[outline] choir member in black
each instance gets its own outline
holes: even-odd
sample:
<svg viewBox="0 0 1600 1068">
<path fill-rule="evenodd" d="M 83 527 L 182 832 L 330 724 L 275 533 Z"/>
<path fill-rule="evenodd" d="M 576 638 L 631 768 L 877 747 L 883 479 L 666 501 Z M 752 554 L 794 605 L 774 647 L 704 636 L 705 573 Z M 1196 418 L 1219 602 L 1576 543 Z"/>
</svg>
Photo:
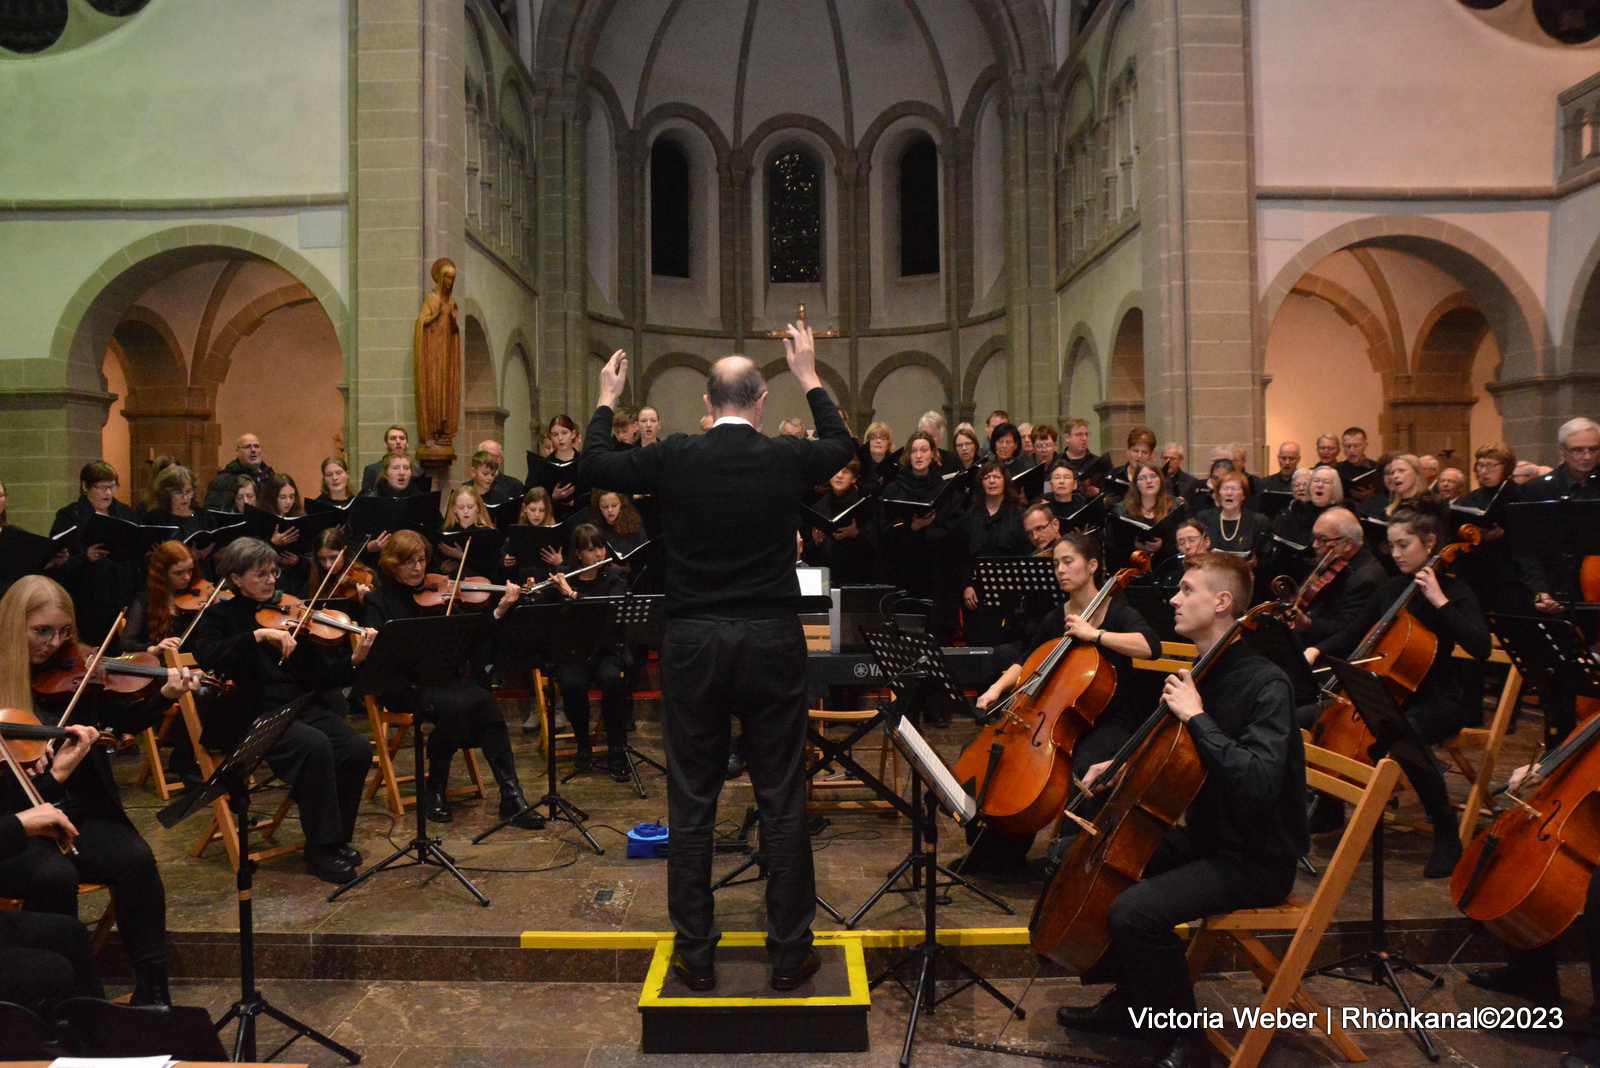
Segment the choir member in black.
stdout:
<svg viewBox="0 0 1600 1068">
<path fill-rule="evenodd" d="M 805 557 L 809 565 L 829 568 L 832 586 L 868 584 L 872 581 L 876 563 L 871 529 L 867 521 L 866 504 L 851 513 L 850 521 L 830 534 L 819 527 L 812 527 Z M 863 499 L 856 480 L 860 461 L 853 460 L 830 478 L 827 491 L 810 507 L 831 519 Z"/>
<path fill-rule="evenodd" d="M 1000 462 L 992 459 L 981 467 L 979 475 L 979 497 L 962 518 L 966 566 L 962 594 L 964 635 L 969 645 L 995 645 L 1006 640 L 1006 613 L 1000 609 L 981 606 L 972 566 L 974 561 L 987 557 L 1014 557 L 1026 555 L 1028 545 L 1021 521 L 1022 500 L 1011 484 Z"/>
<path fill-rule="evenodd" d="M 1027 633 L 1018 644 L 1009 647 L 1014 659 L 995 682 L 976 699 L 979 712 L 986 713 L 1011 692 L 1022 678 L 1023 662 L 1042 644 L 1066 636 L 1078 643 L 1096 646 L 1121 681 L 1133 678 L 1131 659 L 1159 657 L 1161 644 L 1154 630 L 1119 594 L 1106 602 L 1094 618 L 1085 614 L 1098 592 L 1100 547 L 1092 535 L 1071 533 L 1061 536 L 1052 550 L 1056 581 L 1068 600 L 1060 607 L 1051 606 L 1028 622 Z M 1129 737 L 1146 709 L 1129 705 L 1126 685 L 1120 687 L 1094 728 L 1080 740 L 1071 757 L 1074 775 L 1081 777 L 1090 766 L 1110 756 Z M 1033 839 L 1007 836 L 990 827 L 976 840 L 964 870 L 1002 872 L 1023 864 Z"/>
<path fill-rule="evenodd" d="M 1057 1020 L 1068 1029 L 1133 1034 L 1130 1010 L 1192 1012 L 1196 1005 L 1182 942 L 1173 929 L 1177 924 L 1244 908 L 1281 904 L 1294 884 L 1297 861 L 1309 847 L 1303 801 L 1306 785 L 1303 745 L 1294 723 L 1292 687 L 1283 671 L 1242 644 L 1226 650 L 1198 685 L 1186 670 L 1166 678 L 1162 696 L 1169 713 L 1183 723 L 1208 774 L 1181 825 L 1172 828 L 1145 868 L 1144 878 L 1118 895 L 1108 912 L 1110 943 L 1107 959 L 1116 976 L 1116 988 L 1092 1008 L 1062 1007 Z M 1178 634 L 1194 642 L 1202 656 L 1216 644 L 1247 607 L 1252 580 L 1246 561 L 1213 551 L 1190 558 L 1173 603 Z M 1164 1068 L 1207 1064 L 1209 1059 L 1201 1028 L 1160 1031 L 1164 1053 L 1156 1062 Z M 1092 788 L 1107 772 L 1107 762 L 1090 767 L 1083 780 Z"/>
<path fill-rule="evenodd" d="M 1022 527 L 1029 544 L 1029 554 L 1035 556 L 1049 556 L 1062 536 L 1059 521 L 1047 501 L 1036 501 L 1026 507 L 1022 514 Z"/>
<path fill-rule="evenodd" d="M 177 538 L 182 539 L 204 528 L 204 522 L 194 511 L 194 480 L 191 472 L 183 465 L 173 464 L 164 468 L 152 480 L 145 497 L 145 514 L 141 522 L 152 525 L 166 525 L 178 528 Z"/>
<path fill-rule="evenodd" d="M 1277 453 L 1279 468 L 1276 472 L 1259 480 L 1259 491 L 1292 492 L 1294 475 L 1300 470 L 1301 448 L 1298 442 L 1286 441 L 1279 445 Z"/>
<path fill-rule="evenodd" d="M 1008 478 L 1021 472 L 1032 466 L 1031 459 L 1022 452 L 1022 438 L 1017 427 L 1009 423 L 1005 423 L 996 427 L 990 437 L 990 456 L 1004 468 Z"/>
<path fill-rule="evenodd" d="M 254 480 L 241 476 L 235 480 L 231 501 L 224 501 L 225 507 L 216 510 L 223 511 L 230 511 L 237 514 L 242 514 L 247 506 L 256 506 L 258 497 L 257 486 Z"/>
<path fill-rule="evenodd" d="M 518 498 L 522 495 L 517 491 L 521 484 L 509 479 L 502 483 L 500 479 L 500 461 L 490 452 L 481 449 L 471 457 L 469 468 L 471 484 L 484 504 L 494 505 Z"/>
<path fill-rule="evenodd" d="M 1315 441 L 1315 449 L 1317 456 L 1315 466 L 1324 466 L 1336 467 L 1339 461 L 1340 445 L 1338 438 L 1330 434 L 1321 434 Z"/>
<path fill-rule="evenodd" d="M 351 482 L 349 469 L 344 460 L 337 457 L 328 457 L 323 460 L 320 466 L 321 476 L 321 488 L 316 500 L 332 504 L 343 505 L 352 500 L 356 493 Z"/>
<path fill-rule="evenodd" d="M 84 465 L 80 472 L 80 498 L 57 511 L 50 533 L 52 537 L 75 526 L 78 530 L 66 539 L 72 547 L 68 560 L 51 574 L 69 590 L 77 609 L 81 638 L 97 645 L 103 639 L 118 615 L 137 592 L 142 576 L 140 562 L 109 559 L 111 551 L 104 545 L 87 542 L 86 536 L 91 515 L 97 513 L 135 522 L 133 509 L 114 498 L 120 482 L 116 469 L 104 461 L 94 461 Z"/>
<path fill-rule="evenodd" d="M 552 444 L 552 450 L 547 459 L 562 463 L 577 460 L 578 429 L 571 417 L 565 414 L 558 414 L 549 422 L 548 431 Z M 578 469 L 576 465 L 566 470 L 572 481 L 557 481 L 551 489 L 557 520 L 563 520 L 577 512 L 586 502 L 579 493 Z"/>
<path fill-rule="evenodd" d="M 586 661 L 556 665 L 556 676 L 567 718 L 579 744 L 574 765 L 577 770 L 589 770 L 593 760 L 590 724 L 589 689 L 598 689 L 602 694 L 601 711 L 606 737 L 608 769 L 615 782 L 629 782 L 630 772 L 626 757 L 627 731 L 631 708 L 631 695 L 627 684 L 630 660 L 626 647 L 620 644 L 596 649 Z M 623 596 L 627 591 L 626 579 L 618 568 L 609 566 L 568 579 L 560 571 L 552 576 L 559 596 L 568 599 Z M 574 570 L 593 565 L 609 556 L 604 537 L 596 525 L 584 523 L 573 532 Z"/>
<path fill-rule="evenodd" d="M 1157 442 L 1156 436 L 1150 428 L 1140 425 L 1131 429 L 1127 436 L 1124 464 L 1112 470 L 1106 480 L 1106 493 L 1109 498 L 1123 498 L 1130 494 L 1140 468 L 1151 464 Z"/>
<path fill-rule="evenodd" d="M 398 455 L 408 455 L 409 439 L 408 431 L 403 426 L 392 425 L 386 428 L 384 437 L 385 447 L 385 454 L 365 467 L 362 475 L 361 492 L 366 493 L 383 477 L 390 457 Z"/>
<path fill-rule="evenodd" d="M 448 795 L 449 768 L 455 753 L 462 748 L 480 747 L 500 792 L 499 814 L 503 817 L 517 815 L 515 826 L 537 829 L 545 824 L 541 816 L 527 805 L 518 777 L 506 722 L 494 698 L 481 682 L 481 664 L 464 665 L 459 680 L 449 685 L 420 687 L 401 685 L 375 694 L 385 706 L 395 711 L 414 714 L 435 725 L 427 741 L 425 803 L 429 820 L 449 823 L 453 817 Z M 428 545 L 423 536 L 411 530 L 395 531 L 380 553 L 376 585 L 363 599 L 362 618 L 368 627 L 379 631 L 392 620 L 423 615 L 413 597 L 421 589 L 428 570 Z M 483 614 L 483 639 L 478 649 L 492 649 L 493 627 L 517 606 L 521 588 L 510 582 L 492 610 Z"/>
<path fill-rule="evenodd" d="M 1203 484 L 1203 480 L 1197 478 L 1183 469 L 1186 454 L 1182 444 L 1170 443 L 1162 449 L 1162 472 L 1167 485 L 1169 497 L 1177 498 L 1181 497 L 1192 501 L 1195 489 Z"/>
<path fill-rule="evenodd" d="M 562 568 L 564 560 L 564 551 L 560 548 L 545 546 L 540 549 L 538 559 L 522 560 L 508 553 L 502 562 L 508 574 L 519 583 L 541 582 L 549 578 L 552 568 Z M 542 486 L 534 486 L 527 489 L 517 521 L 520 525 L 556 526 L 550 493 Z"/>
<path fill-rule="evenodd" d="M 635 420 L 638 431 L 638 439 L 637 444 L 642 447 L 654 444 L 659 440 L 661 431 L 661 422 L 658 410 L 650 405 L 640 408 Z"/>
<path fill-rule="evenodd" d="M 1546 475 L 1531 480 L 1520 487 L 1522 501 L 1580 500 L 1600 500 L 1600 478 L 1595 475 L 1600 455 L 1600 424 L 1582 416 L 1566 421 L 1556 433 L 1563 462 Z M 1578 560 L 1546 561 L 1536 551 L 1516 553 L 1525 586 L 1532 592 L 1532 607 L 1540 614 L 1557 617 L 1569 615 L 1569 603 L 1582 600 Z M 1552 695 L 1546 713 L 1547 744 L 1551 745 L 1569 732 L 1574 724 L 1574 695 L 1560 693 Z M 1580 613 L 1575 620 L 1594 641 L 1594 616 Z"/>
<path fill-rule="evenodd" d="M 1309 545 L 1312 527 L 1320 510 L 1312 501 L 1311 485 L 1313 475 L 1311 469 L 1299 468 L 1292 475 L 1289 490 L 1291 501 L 1272 519 L 1272 534 L 1299 545 Z"/>
<path fill-rule="evenodd" d="M 1532 601 L 1518 562 L 1513 556 L 1503 523 L 1503 507 L 1522 499 L 1523 488 L 1509 479 L 1516 465 L 1516 454 L 1504 445 L 1487 443 L 1474 451 L 1474 467 L 1479 487 L 1458 499 L 1456 504 L 1488 513 L 1484 517 L 1458 513 L 1460 521 L 1476 523 L 1483 531 L 1484 539 L 1478 549 L 1460 561 L 1458 571 L 1472 585 L 1481 605 L 1491 610 L 1526 613 Z"/>
<path fill-rule="evenodd" d="M 609 490 L 596 490 L 591 495 L 591 510 L 586 519 L 599 529 L 608 546 L 617 554 L 628 553 L 646 540 L 643 521 L 635 505 L 625 495 Z M 626 565 L 619 565 L 626 576 L 632 570 Z"/>
<path fill-rule="evenodd" d="M 953 440 L 954 444 L 954 452 L 959 470 L 963 472 L 969 472 L 980 463 L 984 454 L 977 432 L 970 425 L 962 424 L 956 429 Z"/>
<path fill-rule="evenodd" d="M 1432 491 L 1441 503 L 1448 505 L 1459 501 L 1465 497 L 1469 488 L 1465 473 L 1457 467 L 1445 467 L 1440 472 L 1432 487 Z"/>
<path fill-rule="evenodd" d="M 477 453 L 487 453 L 495 463 L 496 472 L 489 492 L 483 495 L 487 504 L 498 504 L 508 500 L 521 500 L 526 491 L 525 484 L 505 473 L 506 463 L 502 444 L 497 440 L 490 438 L 480 442 L 477 447 Z"/>
<path fill-rule="evenodd" d="M 298 806 L 305 841 L 304 856 L 310 871 L 322 880 L 340 885 L 352 879 L 362 858 L 350 844 L 364 783 L 371 766 L 371 743 L 347 724 L 340 687 L 350 684 L 376 633 L 368 628 L 356 642 L 322 646 L 308 636 L 297 638 L 281 626 L 261 626 L 256 619 L 257 609 L 279 602 L 277 551 L 265 541 L 248 537 L 235 540 L 218 552 L 216 563 L 219 579 L 226 579 L 236 596 L 212 605 L 198 623 L 188 645 L 201 668 L 232 680 L 233 690 L 209 703 L 202 740 L 209 749 L 232 751 L 258 717 L 304 697 L 308 699 L 265 758 L 268 764 L 289 786 Z"/>
<path fill-rule="evenodd" d="M 1111 543 L 1107 547 L 1107 563 L 1113 570 L 1125 566 L 1135 549 L 1146 552 L 1155 564 L 1163 553 L 1170 554 L 1172 549 L 1162 537 L 1133 525 L 1137 523 L 1154 527 L 1183 505 L 1182 501 L 1173 502 L 1167 497 L 1165 481 L 1158 470 L 1148 464 L 1139 464 L 1134 474 L 1130 490 L 1115 509 L 1116 515 L 1133 523 L 1114 518 L 1108 525 Z"/>
<path fill-rule="evenodd" d="M 384 497 L 405 497 L 414 495 L 417 491 L 413 483 L 414 471 L 412 459 L 408 456 L 401 454 L 392 454 L 385 459 L 381 473 L 367 493 L 373 496 Z"/>
<path fill-rule="evenodd" d="M 1383 475 L 1387 496 L 1376 494 L 1368 498 L 1362 507 L 1362 515 L 1385 520 L 1403 508 L 1415 508 L 1425 492 L 1427 486 L 1419 459 L 1415 454 L 1398 453 L 1388 456 Z"/>
<path fill-rule="evenodd" d="M 1364 545 L 1364 535 L 1360 522 L 1347 507 L 1341 505 L 1327 508 L 1313 523 L 1311 546 L 1318 559 L 1332 551 L 1338 572 L 1309 605 L 1291 624 L 1302 642 L 1307 663 L 1313 665 L 1323 653 L 1346 658 L 1361 641 L 1388 575 Z"/>
<path fill-rule="evenodd" d="M 1245 509 L 1244 502 L 1249 493 L 1246 477 L 1235 470 L 1223 472 L 1218 478 L 1215 493 L 1216 506 L 1200 512 L 1198 517 L 1206 523 L 1207 532 L 1214 549 L 1237 554 L 1255 554 L 1268 531 L 1268 523 L 1259 513 Z"/>
<path fill-rule="evenodd" d="M 70 997 L 104 998 L 104 990 L 97 975 L 88 930 L 76 916 L 28 909 L 0 911 L 0 1001 L 19 1004 L 48 1018 L 58 1002 Z M 26 853 L 33 838 L 55 842 L 76 838 L 77 829 L 59 807 L 47 802 L 16 812 L 0 812 L 0 870 Z M 77 726 L 52 761 L 51 774 L 66 777 L 87 754 L 97 733 L 91 727 Z"/>
<path fill-rule="evenodd" d="M 860 464 L 859 481 L 863 492 L 869 495 L 881 493 L 896 479 L 901 453 L 894 451 L 891 427 L 886 423 L 879 421 L 870 424 L 864 434 L 858 450 Z"/>
<path fill-rule="evenodd" d="M 1357 477 L 1373 471 L 1378 467 L 1377 463 L 1366 456 L 1368 438 L 1364 429 L 1358 426 L 1352 426 L 1345 429 L 1340 438 L 1344 453 L 1344 459 L 1337 462 L 1336 466 L 1348 497 L 1357 504 L 1378 493 L 1379 474 L 1356 482 Z"/>
<path fill-rule="evenodd" d="M 454 578 L 464 554 L 467 558 L 466 569 L 461 575 L 498 584 L 502 581 L 505 571 L 502 551 L 484 539 L 475 539 L 467 550 L 462 547 L 465 543 L 452 544 L 442 540 L 437 545 L 438 557 L 433 569 Z M 447 496 L 443 532 L 477 530 L 494 530 L 493 522 L 477 490 L 471 483 L 460 485 Z"/>
<path fill-rule="evenodd" d="M 1077 487 L 1077 476 L 1070 462 L 1058 456 L 1047 470 L 1047 476 L 1041 499 L 1047 503 L 1055 503 L 1075 508 L 1087 503 Z"/>
<path fill-rule="evenodd" d="M 1308 490 L 1310 502 L 1318 516 L 1329 507 L 1344 504 L 1344 494 L 1341 479 L 1335 467 L 1320 464 L 1311 469 Z M 1353 505 L 1350 510 L 1354 511 Z"/>
<path fill-rule="evenodd" d="M 944 644 L 949 644 L 957 628 L 957 588 L 953 567 L 958 566 L 964 546 L 957 536 L 952 545 L 952 532 L 958 528 L 959 517 L 948 496 L 927 513 L 895 522 L 885 515 L 880 560 L 890 583 L 906 590 L 912 596 L 932 601 L 934 608 L 929 630 Z M 912 501 L 933 501 L 943 487 L 936 448 L 931 438 L 921 431 L 912 435 L 903 450 L 899 471 L 893 483 L 883 491 L 886 497 Z"/>
<path fill-rule="evenodd" d="M 234 496 L 238 479 L 247 478 L 256 483 L 259 497 L 264 492 L 266 483 L 275 473 L 263 456 L 263 448 L 259 438 L 254 433 L 246 433 L 239 436 L 235 445 L 236 457 L 220 470 L 207 487 L 204 505 L 207 509 L 227 510 L 229 499 Z"/>
<path fill-rule="evenodd" d="M 279 552 L 279 588 L 296 596 L 309 596 L 311 591 L 307 588 L 309 563 L 299 529 L 287 526 L 274 527 L 270 542 Z M 286 474 L 276 474 L 266 482 L 264 501 L 259 507 L 278 517 L 291 517 L 303 515 L 304 511 L 297 485 L 292 477 Z"/>
<path fill-rule="evenodd" d="M 135 975 L 135 1004 L 168 1004 L 165 891 L 152 852 L 124 812 L 109 759 L 103 750 L 96 749 L 66 764 L 71 774 L 39 773 L 33 781 L 43 799 L 59 805 L 77 829 L 77 854 L 65 856 L 54 842 L 34 837 L 21 854 L 0 864 L 0 895 L 21 898 L 26 909 L 77 917 L 79 882 L 105 882 L 115 890 L 117 925 Z M 20 708 L 51 724 L 59 721 L 73 694 L 34 695 L 32 681 L 74 653 L 93 653 L 75 646 L 77 633 L 73 605 L 64 588 L 45 576 L 25 576 L 0 599 L 0 707 Z M 88 687 L 73 712 L 74 723 L 134 734 L 158 721 L 164 708 L 180 695 L 197 689 L 198 677 L 185 668 L 172 671 L 145 697 L 121 701 L 109 697 L 101 687 Z M 4 811 L 19 812 L 33 806 L 9 774 L 1 788 Z"/>
</svg>

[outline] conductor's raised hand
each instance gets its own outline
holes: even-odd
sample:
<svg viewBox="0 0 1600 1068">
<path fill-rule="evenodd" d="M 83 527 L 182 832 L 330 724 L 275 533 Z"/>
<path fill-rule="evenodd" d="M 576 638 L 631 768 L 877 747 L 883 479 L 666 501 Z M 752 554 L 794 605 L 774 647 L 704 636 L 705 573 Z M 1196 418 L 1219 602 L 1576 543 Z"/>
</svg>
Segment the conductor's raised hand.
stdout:
<svg viewBox="0 0 1600 1068">
<path fill-rule="evenodd" d="M 627 354 L 623 349 L 619 349 L 614 351 L 609 359 L 602 368 L 599 375 L 599 406 L 613 408 L 621 397 L 627 381 Z"/>
<path fill-rule="evenodd" d="M 808 325 L 803 322 L 798 325 L 788 324 L 787 329 L 788 337 L 784 339 L 785 355 L 789 370 L 805 391 L 820 387 L 821 382 L 816 370 L 816 356 L 813 333 Z"/>
</svg>

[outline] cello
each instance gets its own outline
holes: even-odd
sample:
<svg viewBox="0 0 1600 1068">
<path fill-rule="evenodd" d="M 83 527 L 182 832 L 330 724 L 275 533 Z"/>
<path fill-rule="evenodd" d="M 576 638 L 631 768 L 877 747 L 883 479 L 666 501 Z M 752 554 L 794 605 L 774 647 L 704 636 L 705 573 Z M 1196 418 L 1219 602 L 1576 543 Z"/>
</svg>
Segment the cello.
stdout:
<svg viewBox="0 0 1600 1068">
<path fill-rule="evenodd" d="M 1380 678 L 1399 704 L 1409 698 L 1426 677 L 1438 652 L 1438 637 L 1421 625 L 1407 609 L 1421 588 L 1414 582 L 1409 582 L 1348 658 L 1353 663 L 1360 663 Z M 1373 763 L 1369 752 L 1376 739 L 1349 699 L 1333 680 L 1325 687 L 1319 700 L 1320 712 L 1312 737 L 1314 744 L 1363 763 Z M 1481 529 L 1466 523 L 1458 529 L 1458 541 L 1439 548 L 1423 567 L 1431 569 L 1447 566 L 1482 542 Z"/>
<path fill-rule="evenodd" d="M 1077 743 L 1092 728 L 1108 706 L 1117 687 L 1116 671 L 1096 647 L 1062 637 L 1042 644 L 1027 657 L 1019 684 L 996 708 L 991 719 L 963 751 L 952 773 L 981 802 L 981 814 L 997 829 L 1011 836 L 1031 836 L 1061 813 L 1072 778 L 1070 756 Z M 1118 572 L 1099 590 L 1082 615 L 1094 620 L 1108 600 L 1149 569 L 1149 556 L 1141 551 L 1131 555 L 1130 566 Z"/>
<path fill-rule="evenodd" d="M 1449 890 L 1462 914 L 1479 922 L 1506 946 L 1523 950 L 1535 949 L 1557 939 L 1585 909 L 1586 894 L 1600 854 L 1600 745 L 1600 715 L 1592 715 L 1559 746 L 1546 753 L 1536 766 L 1539 779 L 1531 797 L 1525 800 L 1509 790 L 1504 795 L 1512 804 L 1470 843 L 1452 874 Z"/>
<path fill-rule="evenodd" d="M 1040 896 L 1030 922 L 1030 943 L 1035 953 L 1083 974 L 1099 963 L 1110 947 L 1108 912 L 1118 895 L 1143 878 L 1145 868 L 1171 828 L 1182 818 L 1205 783 L 1206 771 L 1189 732 L 1163 701 L 1113 757 L 1106 776 L 1116 784 L 1091 823 L 1075 811 L 1091 796 L 1081 792 L 1068 809 L 1068 816 L 1085 827 L 1070 844 L 1060 866 Z M 1190 668 L 1191 678 L 1198 683 L 1242 636 L 1282 608 L 1277 601 L 1260 604 L 1233 621 L 1226 633 Z"/>
</svg>

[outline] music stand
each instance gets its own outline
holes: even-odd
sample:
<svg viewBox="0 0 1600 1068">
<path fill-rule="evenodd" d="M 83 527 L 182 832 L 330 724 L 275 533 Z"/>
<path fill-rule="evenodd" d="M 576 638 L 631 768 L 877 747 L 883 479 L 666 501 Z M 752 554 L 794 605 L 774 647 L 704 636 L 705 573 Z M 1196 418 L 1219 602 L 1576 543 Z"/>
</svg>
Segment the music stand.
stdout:
<svg viewBox="0 0 1600 1068">
<path fill-rule="evenodd" d="M 975 559 L 973 563 L 974 582 L 982 607 L 1008 610 L 1014 608 L 1026 594 L 1039 593 L 1049 595 L 1057 605 L 1065 598 L 1055 577 L 1053 560 L 1048 557 L 1027 556 L 1023 557 L 988 557 Z"/>
<path fill-rule="evenodd" d="M 939 809 L 943 808 L 963 827 L 977 817 L 978 808 L 918 731 L 910 715 L 891 708 L 885 730 L 911 768 L 913 801 L 920 814 L 913 819 L 918 857 L 914 870 L 927 869 L 929 874 L 919 887 L 923 894 L 923 939 L 871 980 L 868 989 L 874 989 L 886 979 L 893 978 L 912 1000 L 899 1066 L 909 1068 L 917 1026 L 924 1009 L 932 1013 L 936 1006 L 974 985 L 999 1002 L 1016 1018 L 1025 1018 L 1025 1011 L 937 939 L 938 872 L 943 872 L 1009 911 L 1008 907 L 971 886 L 937 862 Z M 934 985 L 941 962 L 964 977 L 964 982 L 940 996 Z M 869 631 L 867 636 L 876 656 L 880 642 L 886 648 L 896 640 L 891 632 Z M 902 979 L 899 972 L 913 963 L 918 967 L 914 988 Z M 917 707 L 906 699 L 897 703 L 911 713 Z M 871 904 L 870 900 L 846 926 L 851 926 Z M 904 862 L 890 881 L 908 866 Z"/>
<path fill-rule="evenodd" d="M 393 692 L 396 688 L 449 685 L 458 681 L 482 626 L 482 618 L 475 613 L 390 620 L 381 630 L 357 673 L 352 691 L 363 693 Z M 440 847 L 441 839 L 428 836 L 424 790 L 426 769 L 422 710 L 416 709 L 412 734 L 418 795 L 415 802 L 416 832 L 413 840 L 329 894 L 330 902 L 390 867 L 433 866 L 447 870 L 485 908 L 491 901 L 457 867 L 452 857 Z"/>
<path fill-rule="evenodd" d="M 652 644 L 659 648 L 665 629 L 664 595 L 637 595 L 629 593 L 621 597 L 608 599 L 613 605 L 611 624 L 623 637 L 624 642 L 629 648 Z M 640 797 L 646 797 L 638 768 L 639 763 L 647 764 L 665 776 L 666 766 L 640 751 L 629 741 L 624 742 L 624 755 L 628 763 L 630 776 Z"/>
<path fill-rule="evenodd" d="M 1379 818 L 1371 836 L 1372 892 L 1371 947 L 1317 969 L 1309 974 L 1387 988 L 1394 994 L 1407 1018 L 1413 1018 L 1413 1005 L 1399 982 L 1401 972 L 1417 973 L 1436 989 L 1444 984 L 1441 976 L 1412 962 L 1404 953 L 1389 946 L 1386 932 L 1384 866 L 1384 819 Z M 1330 666 L 1341 688 L 1377 740 L 1374 757 L 1393 753 L 1403 761 L 1423 765 L 1434 758 L 1413 730 L 1379 677 L 1338 657 L 1324 655 L 1320 660 Z M 1426 1030 L 1418 1023 L 1408 1028 L 1429 1060 L 1436 1061 L 1440 1058 Z M 1366 968 L 1367 977 L 1350 973 L 1355 968 Z"/>
<path fill-rule="evenodd" d="M 253 876 L 257 865 L 250 855 L 249 778 L 297 714 L 309 695 L 257 719 L 241 743 L 219 764 L 204 784 L 183 794 L 158 812 L 157 819 L 168 830 L 226 794 L 238 830 L 239 860 L 236 876 L 240 962 L 240 996 L 214 1027 L 219 1033 L 235 1018 L 239 1023 L 233 1048 L 233 1061 L 257 1061 L 256 1028 L 258 1018 L 265 1014 L 294 1033 L 266 1058 L 270 1061 L 301 1037 L 307 1037 L 352 1064 L 360 1062 L 360 1055 L 270 1004 L 255 986 L 253 926 Z"/>
<path fill-rule="evenodd" d="M 863 628 L 872 656 L 898 698 L 887 714 L 894 720 L 908 719 L 913 730 L 920 721 L 925 706 L 937 703 L 966 709 L 965 697 L 945 669 L 938 645 L 930 635 L 885 628 Z M 914 773 L 911 778 L 910 818 L 912 833 L 910 851 L 892 870 L 885 880 L 845 922 L 846 928 L 853 929 L 886 893 L 915 893 L 923 889 L 923 882 L 945 889 L 957 885 L 986 900 L 1008 915 L 1016 914 L 1008 904 L 937 861 L 937 853 L 929 853 L 924 847 L 929 830 L 923 820 L 923 777 Z M 898 887 L 894 885 L 909 874 L 910 886 Z"/>
<path fill-rule="evenodd" d="M 1521 675 L 1545 694 L 1554 689 L 1569 694 L 1600 698 L 1600 666 L 1588 645 L 1588 640 L 1580 626 L 1567 618 L 1490 612 L 1486 614 L 1489 626 Z"/>
<path fill-rule="evenodd" d="M 531 679 L 536 665 L 552 662 L 549 650 L 549 636 L 560 631 L 560 622 L 567 616 L 568 602 L 520 605 L 504 622 L 512 625 L 502 628 L 498 653 L 502 663 L 511 662 L 513 674 Z M 596 855 L 604 855 L 604 850 L 585 826 L 589 814 L 559 794 L 556 766 L 553 711 L 546 706 L 551 725 L 545 741 L 547 790 L 543 796 L 530 804 L 530 808 L 546 806 L 546 823 L 563 822 L 571 824 Z M 520 811 L 504 819 L 472 839 L 472 844 L 478 844 L 508 825 L 520 815 Z"/>
</svg>

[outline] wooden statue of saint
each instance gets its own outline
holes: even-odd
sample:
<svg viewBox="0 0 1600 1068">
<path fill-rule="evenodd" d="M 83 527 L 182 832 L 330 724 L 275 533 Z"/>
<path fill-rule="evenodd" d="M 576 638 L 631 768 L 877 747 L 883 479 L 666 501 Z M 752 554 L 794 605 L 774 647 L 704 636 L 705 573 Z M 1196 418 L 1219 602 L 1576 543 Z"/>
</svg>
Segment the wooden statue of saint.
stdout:
<svg viewBox="0 0 1600 1068">
<path fill-rule="evenodd" d="M 419 436 L 425 444 L 448 451 L 459 428 L 459 415 L 462 397 L 463 352 L 461 331 L 456 304 L 452 294 L 457 275 L 456 265 L 449 258 L 440 258 L 431 265 L 430 274 L 437 288 L 425 298 L 415 326 L 414 343 L 414 374 L 416 411 Z"/>
</svg>

